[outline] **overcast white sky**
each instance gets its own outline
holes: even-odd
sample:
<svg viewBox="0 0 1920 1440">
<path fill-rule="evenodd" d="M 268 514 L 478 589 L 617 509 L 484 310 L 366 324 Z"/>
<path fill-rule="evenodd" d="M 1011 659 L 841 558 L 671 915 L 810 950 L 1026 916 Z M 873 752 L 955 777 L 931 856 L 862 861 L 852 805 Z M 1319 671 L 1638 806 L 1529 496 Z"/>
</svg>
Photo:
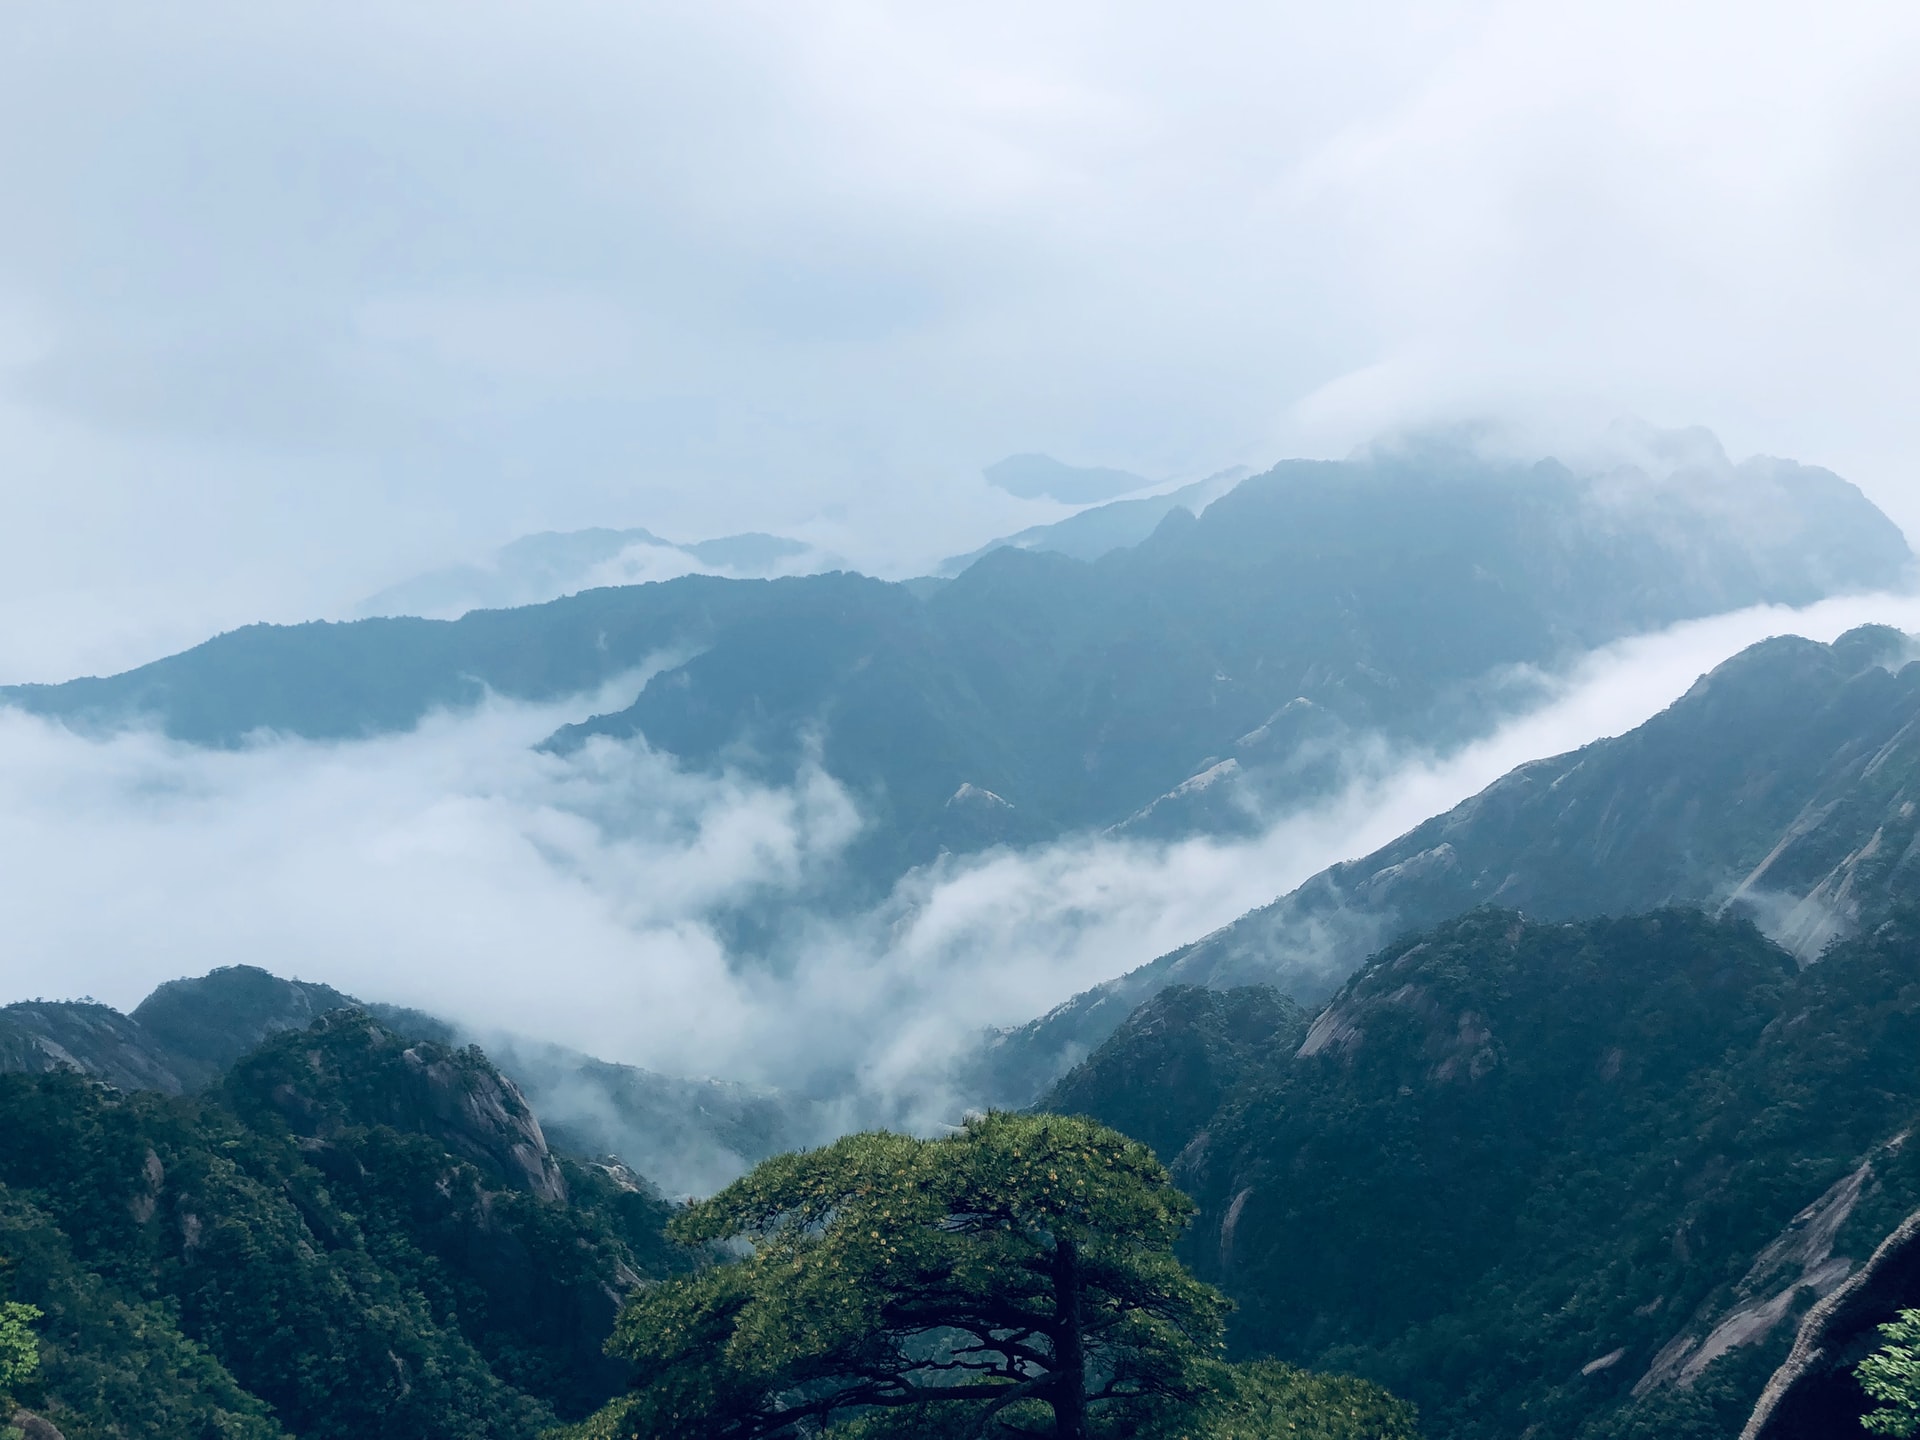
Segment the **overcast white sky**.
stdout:
<svg viewBox="0 0 1920 1440">
<path fill-rule="evenodd" d="M 1714 427 L 1736 455 L 1765 450 L 1832 465 L 1920 531 L 1920 246 L 1920 7 L 1909 4 L 1106 4 L 619 3 L 64 3 L 0 12 L 0 679 L 51 678 L 138 661 L 246 620 L 332 614 L 384 583 L 540 528 L 642 524 L 679 539 L 756 527 L 801 533 L 875 568 L 910 568 L 1051 512 L 989 493 L 978 468 L 1020 449 L 1171 478 L 1294 454 L 1340 454 L 1385 427 L 1464 416 L 1501 415 L 1553 439 L 1625 414 Z"/>
</svg>

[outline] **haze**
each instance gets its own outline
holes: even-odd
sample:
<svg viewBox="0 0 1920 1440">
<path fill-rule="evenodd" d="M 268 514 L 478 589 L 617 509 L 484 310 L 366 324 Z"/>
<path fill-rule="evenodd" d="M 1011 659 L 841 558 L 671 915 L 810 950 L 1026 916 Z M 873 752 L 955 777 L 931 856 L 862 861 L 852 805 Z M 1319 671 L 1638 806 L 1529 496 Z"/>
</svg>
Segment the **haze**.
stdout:
<svg viewBox="0 0 1920 1440">
<path fill-rule="evenodd" d="M 436 715 L 411 733 L 357 743 L 265 742 L 236 750 L 203 750 L 135 730 L 102 740 L 0 709 L 0 845 L 13 943 L 0 965 L 0 994 L 91 995 L 125 1010 L 165 978 L 251 963 L 441 1015 L 479 1034 L 530 1034 L 668 1072 L 814 1088 L 918 1125 L 953 1118 L 964 1107 L 945 1092 L 944 1065 L 987 1026 L 1015 1024 L 1267 902 L 1330 863 L 1366 852 L 1481 789 L 1517 764 L 1630 729 L 1678 697 L 1704 669 L 1768 634 L 1794 633 L 1825 641 L 1866 620 L 1920 630 L 1920 597 L 1839 597 L 1799 611 L 1764 606 L 1689 623 L 1592 651 L 1531 710 L 1445 758 L 1376 745 L 1354 758 L 1354 781 L 1326 801 L 1279 816 L 1254 838 L 1165 844 L 1080 835 L 1047 846 L 944 858 L 907 876 L 879 906 L 832 919 L 806 906 L 803 883 L 852 840 L 864 817 L 834 779 L 816 770 L 788 790 L 687 772 L 646 747 L 603 744 L 565 758 L 531 748 L 558 722 L 607 704 L 622 688 L 557 706 L 490 705 L 467 715 Z M 729 954 L 714 912 L 753 894 L 785 900 L 783 963 L 770 967 Z"/>
<path fill-rule="evenodd" d="M 1334 455 L 1396 427 L 1489 417 L 1540 449 L 1571 444 L 1618 413 L 1715 428 L 1732 452 L 1792 454 L 1850 477 L 1913 532 L 1920 295 L 1910 258 L 1920 207 L 1920 17 L 1910 6 L 1602 5 L 1147 6 L 601 5 L 250 6 L 193 0 L 164 8 L 92 3 L 10 8 L 0 32 L 0 679 L 54 679 L 136 663 L 242 622 L 341 614 L 378 587 L 543 528 L 641 524 L 680 540 L 753 528 L 799 535 L 880 574 L 905 574 L 1062 509 L 989 490 L 980 467 L 1023 450 L 1173 481 L 1293 455 Z"/>
</svg>

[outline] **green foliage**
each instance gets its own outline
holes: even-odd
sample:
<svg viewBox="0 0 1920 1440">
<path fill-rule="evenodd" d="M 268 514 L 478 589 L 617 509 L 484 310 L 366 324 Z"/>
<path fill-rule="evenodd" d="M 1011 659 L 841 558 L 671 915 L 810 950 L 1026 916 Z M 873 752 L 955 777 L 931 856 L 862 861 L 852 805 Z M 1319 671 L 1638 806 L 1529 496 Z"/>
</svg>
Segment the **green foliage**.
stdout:
<svg viewBox="0 0 1920 1440">
<path fill-rule="evenodd" d="M 1308 1016 L 1297 1004 L 1267 986 L 1251 986 L 1222 991 L 1178 984 L 1160 992 L 1131 1015 L 1114 1035 L 1052 1088 L 1037 1107 L 1051 1112 L 1097 1114 L 1101 1121 L 1145 1143 L 1169 1164 L 1212 1117 L 1245 1070 L 1266 1050 L 1282 1048 L 1304 1035 Z"/>
<path fill-rule="evenodd" d="M 847 1421 L 868 1407 L 911 1414 L 915 1434 L 968 1411 L 973 1432 L 1051 1410 L 1060 1435 L 1132 1431 L 1205 1393 L 1226 1307 L 1216 1292 L 1189 1277 L 1170 1252 L 1192 1209 L 1145 1147 L 1085 1120 L 993 1114 L 933 1142 L 883 1132 L 851 1136 L 821 1150 L 775 1157 L 724 1191 L 679 1213 L 669 1228 L 677 1240 L 744 1250 L 742 1257 L 637 1293 L 622 1316 L 610 1347 L 635 1362 L 641 1387 L 581 1433 L 593 1436 L 754 1436 L 782 1433 L 801 1421 Z M 858 1423 L 879 1434 L 895 1423 L 870 1416 Z"/>
<path fill-rule="evenodd" d="M 1748 894 L 1736 908 L 1777 913 L 1803 961 L 1828 920 L 1817 897 L 1790 914 L 1774 910 L 1775 898 L 1843 895 L 1842 906 L 1872 924 L 1894 903 L 1920 894 L 1920 734 L 1910 722 L 1920 703 L 1920 670 L 1906 665 L 1907 637 L 1886 626 L 1861 626 L 1826 644 L 1788 635 L 1762 641 L 1723 663 L 1663 712 L 1626 734 L 1522 766 L 1489 791 L 1430 819 L 1373 853 L 1332 867 L 1272 903 L 1122 978 L 1088 991 L 980 1050 L 975 1092 L 1019 1102 L 1044 1090 L 1062 1064 L 1113 1034 L 1115 1013 L 1175 976 L 1189 984 L 1236 983 L 1256 964 L 1270 982 L 1309 1001 L 1368 961 L 1382 937 L 1443 925 L 1497 894 L 1504 905 L 1541 920 L 1627 916 L 1678 903 L 1718 910 L 1729 876 L 1765 873 L 1766 888 Z"/>
<path fill-rule="evenodd" d="M 1886 1343 L 1860 1362 L 1855 1372 L 1863 1390 L 1879 1405 L 1861 1422 L 1869 1433 L 1908 1438 L 1920 1430 L 1920 1310 L 1904 1309 L 1895 1320 L 1878 1327 Z"/>
<path fill-rule="evenodd" d="M 1254 1361 L 1231 1367 L 1229 1382 L 1207 1408 L 1194 1440 L 1420 1440 L 1415 1408 L 1372 1383 L 1348 1376 L 1315 1374 L 1275 1361 Z"/>
<path fill-rule="evenodd" d="M 72 1440 L 135 1434 L 161 1440 L 275 1440 L 288 1430 L 307 1440 L 526 1440 L 564 1419 L 586 1415 L 624 1387 L 626 1367 L 600 1352 L 624 1290 L 666 1266 L 665 1203 L 598 1170 L 543 1159 L 512 1164 L 509 1141 L 537 1136 L 517 1099 L 479 1055 L 400 1043 L 360 1014 L 275 1038 L 213 1093 L 193 1099 L 114 1092 L 69 1073 L 0 1076 L 0 1250 L 15 1256 L 14 1291 L 46 1312 L 39 1403 Z"/>
<path fill-rule="evenodd" d="M 1337 999 L 1306 1056 L 1290 1026 L 1251 1048 L 1177 1177 L 1202 1209 L 1180 1253 L 1240 1304 L 1228 1333 L 1232 1351 L 1367 1376 L 1418 1403 L 1427 1430 L 1447 1440 L 1493 1440 L 1526 1432 L 1587 1439 L 1731 1440 L 1790 1341 L 1792 1318 L 1718 1361 L 1687 1388 L 1630 1393 L 1659 1350 L 1703 1313 L 1723 1314 L 1754 1258 L 1808 1205 L 1873 1153 L 1882 1157 L 1834 1251 L 1859 1261 L 1920 1199 L 1920 1157 L 1876 1148 L 1915 1122 L 1920 1092 L 1920 914 L 1897 916 L 1802 972 L 1747 924 L 1682 912 L 1555 926 L 1489 910 L 1394 944 Z M 1124 1046 L 1089 1063 L 1078 1106 L 1098 1118 L 1144 1103 Z"/>
<path fill-rule="evenodd" d="M 322 1014 L 354 1004 L 349 997 L 325 984 L 282 978 L 256 966 L 223 966 L 200 978 L 175 980 L 158 985 L 129 1015 L 148 1039 L 159 1046 L 187 1088 L 200 1088 L 215 1081 L 239 1059 L 279 1030 L 303 1030 Z"/>
<path fill-rule="evenodd" d="M 35 1306 L 15 1301 L 0 1302 L 0 1407 L 4 1405 L 18 1388 L 34 1378 L 39 1368 L 39 1347 L 31 1325 L 45 1314 Z"/>
<path fill-rule="evenodd" d="M 31 1294 L 45 1314 L 39 1336 L 40 1370 L 32 1389 L 20 1397 L 55 1422 L 67 1440 L 208 1440 L 288 1440 L 264 1403 L 248 1393 L 207 1349 L 186 1337 L 164 1303 L 143 1300 L 77 1264 L 68 1239 L 45 1212 L 0 1187 L 0 1248 L 14 1258 L 11 1273 L 15 1289 Z"/>
<path fill-rule="evenodd" d="M 1311 1373 L 1273 1360 L 1208 1366 L 1209 1391 L 1192 1403 L 1167 1407 L 1152 1422 L 1095 1431 L 1132 1440 L 1421 1440 L 1415 1408 L 1372 1383 L 1352 1377 Z M 980 1430 L 979 1408 L 965 1404 L 934 1405 L 903 1413 L 865 1415 L 825 1432 L 834 1440 L 975 1440 Z M 1044 1435 L 1045 1407 L 1030 1402 L 1022 1409 L 1010 1407 L 1006 1417 L 1013 1428 Z"/>
</svg>

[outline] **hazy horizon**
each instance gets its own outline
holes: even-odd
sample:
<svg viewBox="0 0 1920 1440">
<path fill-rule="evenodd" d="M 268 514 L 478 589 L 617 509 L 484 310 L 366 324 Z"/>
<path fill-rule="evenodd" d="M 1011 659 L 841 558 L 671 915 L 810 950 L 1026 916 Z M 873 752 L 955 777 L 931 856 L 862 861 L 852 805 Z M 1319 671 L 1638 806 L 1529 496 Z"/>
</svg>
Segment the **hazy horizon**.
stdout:
<svg viewBox="0 0 1920 1440">
<path fill-rule="evenodd" d="M 199 0 L 164 13 L 87 2 L 0 20 L 1 174 L 13 219 L 0 241 L 0 673 L 16 680 L 116 670 L 246 622 L 335 615 L 382 587 L 539 530 L 639 526 L 682 539 L 754 529 L 796 534 L 867 570 L 899 574 L 1065 511 L 989 489 L 981 467 L 1028 450 L 1168 481 L 1295 456 L 1336 457 L 1386 431 L 1491 417 L 1547 452 L 1625 415 L 1714 429 L 1732 454 L 1785 454 L 1846 475 L 1911 532 L 1920 520 L 1914 390 L 1920 297 L 1907 257 L 1920 206 L 1920 113 L 1910 92 L 1920 25 L 1910 6 L 1855 4 L 1813 13 L 1722 6 L 1394 4 L 1359 13 L 1233 5 L 1190 16 L 1146 5 L 976 6 L 948 15 L 861 5 L 274 8 Z"/>
<path fill-rule="evenodd" d="M 54 680 L 127 668 L 245 623 L 347 616 L 372 593 L 539 531 L 639 527 L 681 542 L 752 530 L 793 536 L 866 572 L 900 577 L 1077 507 L 995 489 L 982 469 L 1019 453 L 1130 471 L 1152 487 L 1440 432 L 1504 457 L 1633 458 L 1614 420 L 1710 430 L 1728 455 L 1778 454 L 1835 470 L 1916 534 L 1920 288 L 1909 261 L 1920 174 L 1920 14 L 1871 4 L 1810 16 L 1732 8 L 1397 3 L 1363 15 L 1237 5 L 1191 17 L 1144 5 L 976 6 L 949 15 L 865 5 L 258 8 L 200 0 L 161 14 L 90 2 L 0 20 L 0 171 L 15 217 L 0 240 L 0 680 Z M 336 746 L 281 739 L 205 753 L 137 731 L 103 739 L 0 713 L 5 846 L 26 937 L 0 977 L 19 995 L 40 975 L 128 1004 L 154 982 L 245 957 L 427 1006 L 467 961 L 496 977 L 543 943 L 579 973 L 458 1017 L 477 1026 L 542 1015 L 547 1034 L 668 1068 L 798 1070 L 770 1036 L 792 1006 L 835 1035 L 906 983 L 986 952 L 1008 956 L 981 1004 L 936 1004 L 934 1052 L 965 1027 L 1021 1020 L 1448 806 L 1518 762 L 1635 724 L 1767 626 L 1914 615 L 1911 600 L 1882 597 L 1705 622 L 1598 651 L 1545 709 L 1457 756 L 1371 753 L 1351 789 L 1242 841 L 1121 842 L 1090 835 L 938 862 L 854 919 L 796 911 L 794 988 L 746 982 L 708 918 L 730 896 L 794 886 L 863 824 L 859 801 L 822 771 L 787 789 L 705 774 L 641 747 L 560 760 L 529 747 L 605 698 L 437 715 L 412 732 Z M 578 995 L 622 973 L 632 1006 L 579 1016 Z M 633 1009 L 663 1026 L 619 1043 Z"/>
</svg>

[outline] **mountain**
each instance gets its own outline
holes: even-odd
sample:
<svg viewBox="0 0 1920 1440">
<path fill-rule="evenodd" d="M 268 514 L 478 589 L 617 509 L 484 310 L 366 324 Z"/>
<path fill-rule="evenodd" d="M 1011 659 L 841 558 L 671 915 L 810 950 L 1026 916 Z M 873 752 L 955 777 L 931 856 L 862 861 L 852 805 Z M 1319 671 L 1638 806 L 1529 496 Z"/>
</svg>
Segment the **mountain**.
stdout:
<svg viewBox="0 0 1920 1440">
<path fill-rule="evenodd" d="M 0 1073 L 44 1074 L 67 1070 L 89 1075 L 122 1090 L 151 1090 L 177 1095 L 189 1088 L 180 1071 L 199 1072 L 189 1057 L 176 1055 L 136 1021 L 106 1006 L 90 1002 L 58 1002 L 36 1001 L 0 1006 Z"/>
<path fill-rule="evenodd" d="M 724 571 L 738 576 L 757 577 L 831 569 L 836 564 L 801 541 L 755 532 L 684 544 L 666 540 L 644 529 L 590 529 L 567 532 L 546 532 L 522 537 L 497 550 L 483 562 L 433 571 L 382 590 L 356 607 L 359 617 L 412 616 L 453 619 L 472 611 L 536 604 L 587 589 L 667 578 L 697 570 Z"/>
<path fill-rule="evenodd" d="M 788 595 L 857 595 L 887 586 L 856 576 L 750 582 L 690 575 L 662 584 L 597 590 L 528 608 L 470 613 L 455 621 L 396 618 L 242 627 L 179 654 L 116 676 L 0 689 L 0 701 L 82 727 L 105 729 L 151 723 L 172 738 L 199 745 L 232 746 L 261 733 L 341 741 L 411 729 L 433 710 L 471 708 L 491 693 L 518 700 L 547 701 L 591 691 L 665 653 L 698 649 L 730 626 L 780 607 Z"/>
<path fill-rule="evenodd" d="M 835 1135 L 834 1117 L 827 1106 L 802 1096 L 720 1080 L 671 1077 L 633 1066 L 603 1061 L 567 1048 L 511 1036 L 489 1038 L 488 1051 L 544 1118 L 549 1137 L 557 1148 L 574 1155 L 612 1158 L 648 1177 L 670 1196 L 711 1195 L 773 1154 L 824 1143 Z"/>
<path fill-rule="evenodd" d="M 1202 1212 L 1183 1245 L 1187 1263 L 1235 1297 L 1231 1349 L 1366 1376 L 1417 1402 L 1430 1440 L 1529 1436 L 1733 1440 L 1809 1306 L 1838 1287 L 1920 1203 L 1920 1149 L 1906 1140 L 1920 1113 L 1920 913 L 1903 908 L 1806 969 L 1744 919 L 1671 909 L 1623 919 L 1546 923 L 1486 908 L 1388 946 L 1306 1026 L 1278 997 L 1167 990 L 1051 1092 L 1045 1104 L 1149 1131 Z M 1178 1085 L 1142 1083 L 1179 1050 L 1212 1055 L 1212 1111 L 1200 1117 Z M 1270 1030 L 1233 1029 L 1222 1017 L 1263 1013 Z"/>
<path fill-rule="evenodd" d="M 1920 672 L 1913 639 L 1884 626 L 1852 630 L 1829 646 L 1790 635 L 1761 642 L 1720 665 L 1666 710 L 1625 735 L 1521 766 L 1482 792 L 1366 857 L 1333 866 L 1271 904 L 1118 980 L 1077 996 L 1040 1021 L 996 1039 L 973 1081 L 992 1097 L 1020 1101 L 1099 1041 L 1140 1001 L 1167 984 L 1273 984 L 1306 1003 L 1316 1003 L 1391 937 L 1493 902 L 1548 920 L 1631 913 L 1673 903 L 1744 908 L 1795 955 L 1807 960 L 1920 882 Z"/>
<path fill-rule="evenodd" d="M 1824 1440 L 1837 1435 L 1866 1433 L 1860 1422 L 1876 1405 L 1866 1396 L 1854 1373 L 1860 1362 L 1886 1342 L 1880 1327 L 1898 1319 L 1902 1311 L 1920 1308 L 1920 1211 L 1915 1211 L 1883 1241 L 1866 1263 L 1809 1310 L 1799 1327 L 1787 1359 L 1772 1376 L 1741 1433 L 1741 1440 Z"/>
<path fill-rule="evenodd" d="M 178 1096 L 213 1086 L 236 1061 L 268 1039 L 288 1030 L 303 1030 L 327 1013 L 346 1008 L 364 1009 L 397 1033 L 442 1045 L 455 1043 L 453 1027 L 419 1012 L 386 1005 L 367 1005 L 322 983 L 282 979 L 257 966 L 237 965 L 161 984 L 128 1015 L 91 1001 L 31 1001 L 0 1007 L 0 1073 L 78 1072 L 122 1090 L 150 1090 Z"/>
<path fill-rule="evenodd" d="M 939 576 L 950 577 L 959 574 L 991 550 L 1007 547 L 1061 554 L 1090 562 L 1115 550 L 1129 548 L 1146 540 L 1173 509 L 1184 509 L 1196 515 L 1250 473 L 1246 467 L 1237 467 L 1161 494 L 1117 501 L 1091 507 L 1061 521 L 1031 527 L 991 542 L 967 554 L 951 557 L 936 567 Z"/>
<path fill-rule="evenodd" d="M 1357 730 L 1441 746 L 1479 732 L 1524 696 L 1501 689 L 1512 664 L 1547 664 L 1615 637 L 1762 598 L 1812 599 L 1823 585 L 1780 553 L 1723 550 L 1676 527 L 1639 531 L 1615 508 L 1593 521 L 1594 488 L 1558 467 L 1504 468 L 1425 454 L 1342 464 L 1291 464 L 1240 485 L 1197 519 L 1175 509 L 1147 541 L 1089 564 L 1009 548 L 992 552 L 910 612 L 879 592 L 832 611 L 804 603 L 726 634 L 681 668 L 652 682 L 629 709 L 563 730 L 559 743 L 640 735 L 696 763 L 714 763 L 746 741 L 775 774 L 791 774 L 818 732 L 826 768 L 853 788 L 872 818 L 858 860 L 882 876 L 984 837 L 955 835 L 948 802 L 967 785 L 1006 802 L 989 837 L 1009 843 L 1122 822 L 1229 761 L 1253 803 L 1296 803 L 1338 781 L 1339 766 L 1317 765 L 1307 740 Z M 1835 480 L 1834 505 L 1859 521 L 1860 583 L 1894 584 L 1910 563 L 1898 533 Z M 1781 483 L 1828 495 L 1830 476 L 1796 472 Z M 1299 726 L 1303 705 L 1321 720 Z"/>
<path fill-rule="evenodd" d="M 1140 1006 L 1105 1044 L 1051 1087 L 1040 1107 L 1059 1113 L 1087 1113 L 1152 1147 L 1164 1160 L 1175 1158 L 1212 1118 L 1260 1054 L 1288 1047 L 1304 1036 L 1311 1017 L 1299 1005 L 1269 987 L 1253 986 L 1221 991 L 1173 985 Z"/>
<path fill-rule="evenodd" d="M 323 984 L 280 978 L 258 967 L 238 965 L 162 984 L 127 1016 L 92 1002 L 25 1002 L 0 1008 L 0 1073 L 79 1072 L 121 1089 L 183 1095 L 215 1086 L 236 1062 L 272 1037 L 305 1028 L 343 1008 L 363 1010 L 395 1035 L 453 1049 L 473 1039 L 439 1018 L 397 1006 L 365 1003 Z M 639 1173 L 670 1195 L 710 1194 L 771 1154 L 825 1141 L 833 1124 L 824 1106 L 804 1098 L 724 1081 L 682 1079 L 601 1060 L 561 1047 L 510 1035 L 489 1035 L 485 1045 L 494 1062 L 542 1116 L 556 1149 L 581 1159 L 605 1160 Z"/>
<path fill-rule="evenodd" d="M 157 1440 L 401 1437 L 521 1440 L 589 1412 L 623 1387 L 626 1373 L 600 1351 L 624 1294 L 677 1262 L 662 1236 L 667 1205 L 623 1168 L 584 1166 L 554 1154 L 520 1093 L 478 1052 L 404 1040 L 361 1011 L 337 1010 L 255 1048 L 199 1097 L 110 1089 L 71 1070 L 0 1076 L 0 1247 L 8 1296 L 40 1308 L 41 1375 L 19 1399 L 73 1440 L 139 1435 Z"/>
<path fill-rule="evenodd" d="M 253 966 L 225 966 L 197 979 L 180 979 L 161 984 L 128 1017 L 150 1043 L 162 1051 L 182 1083 L 173 1093 L 209 1085 L 245 1054 L 281 1031 L 304 1029 L 327 1013 L 359 1003 L 327 985 L 284 979 Z M 102 1073 L 92 1064 L 81 1067 L 96 1075 Z"/>
<path fill-rule="evenodd" d="M 1103 501 L 1145 487 L 1149 481 L 1128 472 L 1108 468 L 1071 466 L 1043 454 L 1029 453 L 1011 456 L 986 467 L 983 473 L 990 485 L 1021 498 L 1050 498 L 1067 504 L 1085 504 Z"/>
<path fill-rule="evenodd" d="M 1479 734 L 1536 694 L 1513 667 L 1550 667 L 1612 638 L 1764 600 L 1798 604 L 1839 589 L 1899 584 L 1913 560 L 1896 528 L 1848 484 L 1823 471 L 1767 460 L 1735 469 L 1753 513 L 1737 524 L 1718 513 L 1721 490 L 1689 480 L 1580 476 L 1552 462 L 1522 467 L 1431 448 L 1385 451 L 1348 462 L 1291 462 L 1240 484 L 1197 517 L 1175 508 L 1146 541 L 1091 562 L 1003 547 L 928 593 L 842 573 L 759 582 L 690 577 L 443 622 L 400 620 L 245 629 L 121 676 L 0 690 L 0 700 L 83 727 L 151 720 L 181 740 L 230 745 L 259 730 L 334 740 L 408 727 L 433 708 L 471 705 L 488 693 L 529 700 L 579 694 L 661 657 L 690 656 L 655 673 L 629 707 L 561 728 L 552 749 L 640 738 L 696 767 L 735 767 L 779 784 L 816 760 L 854 795 L 866 823 L 830 885 L 864 899 L 936 855 L 1151 820 L 1161 833 L 1252 824 L 1255 812 L 1302 802 L 1340 781 L 1337 738 L 1360 732 L 1441 749 Z M 1179 798 L 1199 794 L 1207 803 L 1181 820 Z"/>
</svg>

